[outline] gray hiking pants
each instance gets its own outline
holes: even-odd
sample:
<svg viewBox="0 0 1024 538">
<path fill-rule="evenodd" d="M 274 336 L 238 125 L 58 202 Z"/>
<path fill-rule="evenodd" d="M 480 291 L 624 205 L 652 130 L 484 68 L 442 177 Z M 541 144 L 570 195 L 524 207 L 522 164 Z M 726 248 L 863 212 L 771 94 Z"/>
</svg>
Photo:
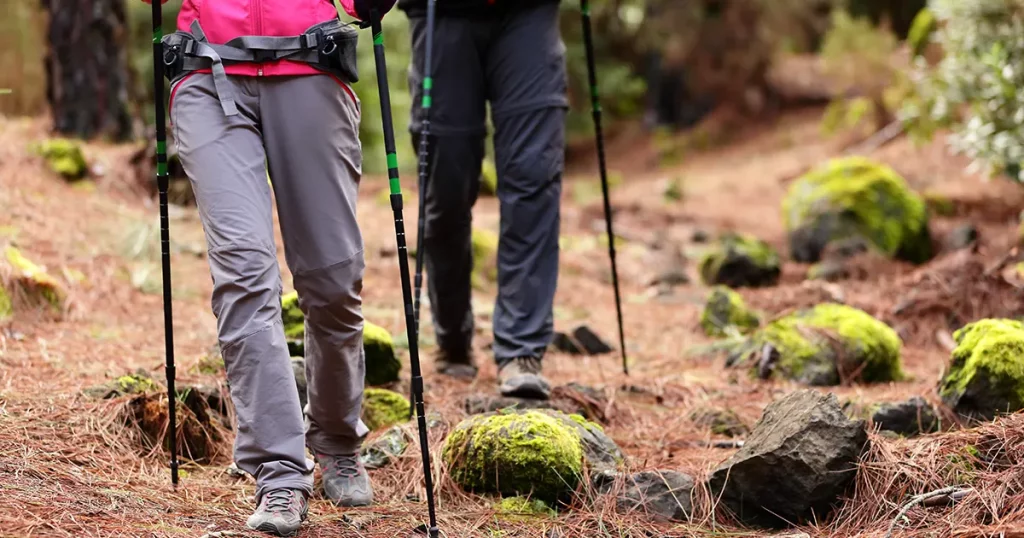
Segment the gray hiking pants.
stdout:
<svg viewBox="0 0 1024 538">
<path fill-rule="evenodd" d="M 491 105 L 501 218 L 498 255 L 498 293 L 493 318 L 495 360 L 500 364 L 517 357 L 542 357 L 553 334 L 553 305 L 558 273 L 561 182 L 564 162 L 564 119 L 568 107 L 565 48 L 558 31 L 558 3 L 549 3 L 493 19 L 439 17 L 435 24 L 429 174 L 425 194 L 424 252 L 430 302 L 438 343 L 443 352 L 456 356 L 470 352 L 474 324 L 471 308 L 471 210 L 477 198 L 486 133 L 486 103 Z M 409 77 L 414 106 L 411 130 L 417 145 L 421 127 L 422 75 L 426 38 L 426 19 L 411 19 L 413 59 Z"/>
<path fill-rule="evenodd" d="M 339 455 L 357 452 L 368 430 L 360 419 L 365 367 L 362 340 L 361 290 L 364 266 L 363 245 L 356 218 L 357 189 L 361 173 L 361 149 L 358 136 L 360 105 L 353 92 L 331 76 L 269 77 L 229 77 L 240 114 L 229 117 L 222 112 L 210 74 L 193 74 L 173 87 L 170 115 L 183 166 L 192 183 L 208 244 L 213 285 L 212 306 L 218 321 L 218 333 L 237 419 L 235 462 L 257 480 L 257 500 L 267 491 L 280 488 L 302 489 L 311 493 L 313 462 L 306 457 L 306 445 L 316 454 Z M 284 242 L 285 254 L 306 320 L 306 358 L 308 398 L 305 427 L 281 320 L 282 285 L 274 233 L 271 188 L 267 181 L 265 162 L 269 167 Z"/>
</svg>

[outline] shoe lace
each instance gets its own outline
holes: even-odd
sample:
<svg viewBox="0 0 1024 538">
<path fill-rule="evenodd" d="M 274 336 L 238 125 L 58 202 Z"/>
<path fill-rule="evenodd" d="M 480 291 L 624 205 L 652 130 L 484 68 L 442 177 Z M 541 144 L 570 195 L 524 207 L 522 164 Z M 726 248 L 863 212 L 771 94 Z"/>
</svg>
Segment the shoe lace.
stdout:
<svg viewBox="0 0 1024 538">
<path fill-rule="evenodd" d="M 535 374 L 540 372 L 542 367 L 541 360 L 534 357 L 520 357 L 515 359 L 515 360 L 521 371 L 528 373 Z"/>
<path fill-rule="evenodd" d="M 291 506 L 293 495 L 291 491 L 286 489 L 272 490 L 266 494 L 267 502 L 267 510 L 272 512 L 287 511 Z"/>
<path fill-rule="evenodd" d="M 358 456 L 352 455 L 345 455 L 343 456 L 335 456 L 329 457 L 329 461 L 325 468 L 325 472 L 332 474 L 338 477 L 344 477 L 353 478 L 358 476 L 360 472 Z"/>
</svg>

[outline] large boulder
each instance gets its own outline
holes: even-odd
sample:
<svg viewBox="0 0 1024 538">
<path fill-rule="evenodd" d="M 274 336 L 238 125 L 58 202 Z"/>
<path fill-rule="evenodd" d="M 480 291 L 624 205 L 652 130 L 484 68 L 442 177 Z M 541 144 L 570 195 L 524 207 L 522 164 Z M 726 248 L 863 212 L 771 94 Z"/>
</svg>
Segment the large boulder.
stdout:
<svg viewBox="0 0 1024 538">
<path fill-rule="evenodd" d="M 1024 409 L 1024 322 L 1006 319 L 985 319 L 967 325 L 954 333 L 954 340 L 958 344 L 952 353 L 952 360 L 940 384 L 939 392 L 945 404 L 961 415 L 966 417 L 988 420 L 1002 413 L 1011 413 Z"/>
<path fill-rule="evenodd" d="M 577 430 L 558 419 L 542 412 L 532 410 L 520 413 L 477 415 L 463 421 L 448 435 L 443 448 L 442 457 L 452 479 L 466 490 L 482 493 L 498 493 L 505 496 L 528 494 L 534 498 L 550 502 L 568 499 L 578 484 L 584 466 L 583 447 Z"/>
<path fill-rule="evenodd" d="M 868 383 L 900 380 L 904 377 L 900 358 L 902 342 L 896 332 L 884 323 L 853 307 L 832 303 L 823 303 L 776 320 L 754 333 L 747 347 L 758 360 L 755 367 L 761 377 L 767 377 L 773 373 L 812 386 L 833 386 L 845 381 L 856 381 Z"/>
<path fill-rule="evenodd" d="M 394 342 L 389 332 L 385 329 L 368 321 L 364 321 L 363 340 L 365 359 L 365 383 L 369 386 L 384 386 L 398 381 L 401 369 L 401 362 L 396 352 Z M 299 306 L 298 293 L 294 291 L 282 296 L 282 319 L 290 353 L 294 356 L 303 357 L 304 353 L 305 322 L 303 313 Z"/>
<path fill-rule="evenodd" d="M 759 327 L 760 321 L 755 313 L 748 308 L 742 297 L 736 292 L 724 286 L 716 286 L 710 293 L 700 318 L 700 324 L 707 336 L 718 337 L 725 336 L 731 333 L 746 334 Z"/>
<path fill-rule="evenodd" d="M 776 285 L 781 274 L 780 260 L 776 251 L 766 242 L 751 236 L 739 234 L 726 234 L 707 250 L 701 258 L 699 264 L 699 272 L 705 285 L 723 285 L 734 288 L 741 287 L 760 287 Z"/>
<path fill-rule="evenodd" d="M 713 472 L 708 484 L 713 495 L 745 525 L 780 527 L 827 517 L 833 504 L 852 482 L 858 461 L 868 444 L 865 422 L 849 419 L 843 412 L 835 396 L 804 389 L 791 394 L 769 405 L 742 448 Z"/>
<path fill-rule="evenodd" d="M 862 157 L 847 157 L 833 160 L 795 180 L 790 187 L 782 206 L 784 223 L 788 233 L 793 259 L 800 262 L 818 262 L 826 246 L 833 241 L 862 237 L 886 256 L 916 263 L 927 261 L 933 255 L 926 205 L 922 198 L 911 190 L 901 176 L 888 166 Z"/>
</svg>

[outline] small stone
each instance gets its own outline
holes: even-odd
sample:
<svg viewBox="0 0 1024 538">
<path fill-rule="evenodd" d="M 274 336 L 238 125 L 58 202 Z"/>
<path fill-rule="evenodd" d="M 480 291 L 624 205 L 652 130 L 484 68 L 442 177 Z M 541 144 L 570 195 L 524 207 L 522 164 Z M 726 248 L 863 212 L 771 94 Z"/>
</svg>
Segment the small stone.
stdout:
<svg viewBox="0 0 1024 538">
<path fill-rule="evenodd" d="M 842 259 L 827 259 L 823 261 L 813 265 L 808 269 L 807 276 L 808 280 L 823 280 L 829 282 L 836 282 L 850 278 L 851 273 Z"/>
<path fill-rule="evenodd" d="M 916 396 L 906 401 L 880 404 L 872 414 L 872 423 L 883 431 L 890 431 L 905 436 L 910 437 L 925 433 L 931 433 L 939 430 L 939 421 L 932 406 L 921 397 Z"/>
<path fill-rule="evenodd" d="M 944 244 L 946 251 L 954 251 L 969 248 L 977 242 L 980 236 L 977 227 L 971 223 L 967 223 L 959 226 L 952 231 L 946 238 Z"/>
<path fill-rule="evenodd" d="M 707 231 L 700 229 L 694 229 L 691 235 L 691 241 L 694 243 L 705 243 L 709 241 L 711 237 Z"/>
<path fill-rule="evenodd" d="M 464 408 L 468 414 L 474 415 L 506 410 L 552 409 L 570 412 L 573 411 L 565 407 L 563 402 L 551 399 L 545 400 L 496 396 L 488 394 L 476 394 L 466 398 L 464 402 Z"/>
<path fill-rule="evenodd" d="M 859 459 L 869 444 L 864 422 L 851 420 L 843 412 L 834 394 L 824 395 L 812 390 L 799 390 L 770 404 L 740 450 L 715 470 L 708 481 L 709 490 L 745 525 L 775 527 L 783 527 L 807 521 L 813 518 L 826 519 L 834 503 L 853 481 Z"/>
<path fill-rule="evenodd" d="M 233 462 L 232 464 L 225 469 L 225 472 L 229 477 L 237 479 L 245 479 L 249 477 L 249 475 L 237 467 L 237 464 Z"/>
<path fill-rule="evenodd" d="M 45 141 L 35 146 L 36 152 L 45 159 L 50 168 L 66 180 L 72 182 L 85 178 L 88 173 L 89 168 L 79 144 L 69 139 L 54 139 Z"/>
<path fill-rule="evenodd" d="M 597 355 L 609 353 L 614 350 L 586 325 L 582 325 L 573 330 L 571 335 L 559 332 L 555 333 L 552 344 L 554 348 L 561 352 L 576 355 Z"/>
<path fill-rule="evenodd" d="M 410 440 L 401 426 L 393 426 L 364 447 L 362 455 L 360 459 L 367 469 L 377 469 L 382 468 L 403 455 L 408 447 Z"/>
<path fill-rule="evenodd" d="M 752 310 L 748 308 L 742 297 L 736 292 L 724 286 L 716 286 L 709 295 L 701 315 L 700 322 L 702 328 L 707 335 L 714 337 L 726 336 L 731 332 L 746 334 L 757 328 L 760 324 L 759 318 Z"/>
<path fill-rule="evenodd" d="M 762 287 L 776 285 L 781 274 L 780 258 L 774 248 L 767 243 L 753 236 L 738 234 L 726 234 L 709 251 L 704 254 L 699 263 L 699 272 L 704 285 L 723 285 L 734 288 L 743 287 Z"/>
<path fill-rule="evenodd" d="M 1021 351 L 1024 347 L 1024 322 L 1007 319 L 981 319 L 956 331 L 953 337 L 958 346 L 953 350 L 950 363 L 939 387 L 939 393 L 945 404 L 962 417 L 980 420 L 990 420 L 1001 414 L 1018 412 L 1024 408 L 1024 355 Z"/>
<path fill-rule="evenodd" d="M 626 480 L 626 488 L 617 498 L 617 508 L 623 512 L 642 511 L 657 519 L 676 521 L 687 521 L 692 513 L 692 495 L 695 484 L 694 479 L 688 475 L 673 471 L 649 471 L 635 474 Z"/>
<path fill-rule="evenodd" d="M 729 437 L 739 437 L 747 434 L 749 430 L 736 413 L 731 410 L 712 407 L 701 407 L 692 411 L 689 416 L 690 420 L 697 425 L 708 429 L 717 435 L 723 435 Z"/>
</svg>

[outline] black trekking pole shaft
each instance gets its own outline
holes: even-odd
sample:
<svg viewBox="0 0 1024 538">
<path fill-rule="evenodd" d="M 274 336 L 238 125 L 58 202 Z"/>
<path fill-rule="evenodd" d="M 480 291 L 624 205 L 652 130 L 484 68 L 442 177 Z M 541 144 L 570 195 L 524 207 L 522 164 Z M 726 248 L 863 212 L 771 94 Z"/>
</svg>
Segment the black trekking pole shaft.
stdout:
<svg viewBox="0 0 1024 538">
<path fill-rule="evenodd" d="M 595 130 L 606 225 L 613 284 L 616 304 L 619 338 L 624 373 L 628 375 L 629 371 L 625 344 L 622 307 L 616 260 L 615 237 L 613 230 L 612 213 L 607 173 L 602 122 L 602 111 L 599 96 L 592 31 L 591 17 L 589 0 L 581 0 L 582 23 L 592 104 L 592 112 Z"/>
<path fill-rule="evenodd" d="M 436 10 L 436 0 L 428 0 L 427 4 L 425 57 L 423 71 L 422 121 L 419 145 L 418 162 L 419 166 L 418 175 L 419 210 L 417 216 L 418 221 L 417 238 L 416 263 L 414 282 L 414 304 L 415 324 L 417 339 L 420 330 L 421 308 L 421 296 L 425 253 L 424 246 L 426 191 L 429 174 L 429 147 L 430 125 L 430 110 L 432 106 L 432 89 L 433 85 L 432 74 L 433 38 Z M 410 407 L 410 418 L 414 411 Z"/>
<path fill-rule="evenodd" d="M 418 346 L 412 297 L 403 214 L 402 196 L 400 183 L 388 82 L 383 35 L 379 12 L 374 9 L 371 13 L 371 25 L 373 38 L 377 80 L 380 98 L 385 147 L 387 155 L 391 205 L 393 209 L 406 322 L 410 356 L 412 392 L 417 415 L 420 445 L 423 463 L 424 478 L 429 512 L 429 537 L 434 538 L 438 537 L 426 420 L 423 396 L 423 383 L 419 361 Z"/>
<path fill-rule="evenodd" d="M 162 39 L 162 7 L 161 0 L 152 0 L 154 83 L 157 177 L 159 196 L 164 317 L 166 372 L 168 397 L 169 431 L 171 458 L 170 464 L 172 484 L 176 487 L 178 483 L 177 438 L 174 349 L 169 227 L 168 198 L 168 170 L 166 148 L 165 110 L 163 100 L 164 81 Z"/>
</svg>

